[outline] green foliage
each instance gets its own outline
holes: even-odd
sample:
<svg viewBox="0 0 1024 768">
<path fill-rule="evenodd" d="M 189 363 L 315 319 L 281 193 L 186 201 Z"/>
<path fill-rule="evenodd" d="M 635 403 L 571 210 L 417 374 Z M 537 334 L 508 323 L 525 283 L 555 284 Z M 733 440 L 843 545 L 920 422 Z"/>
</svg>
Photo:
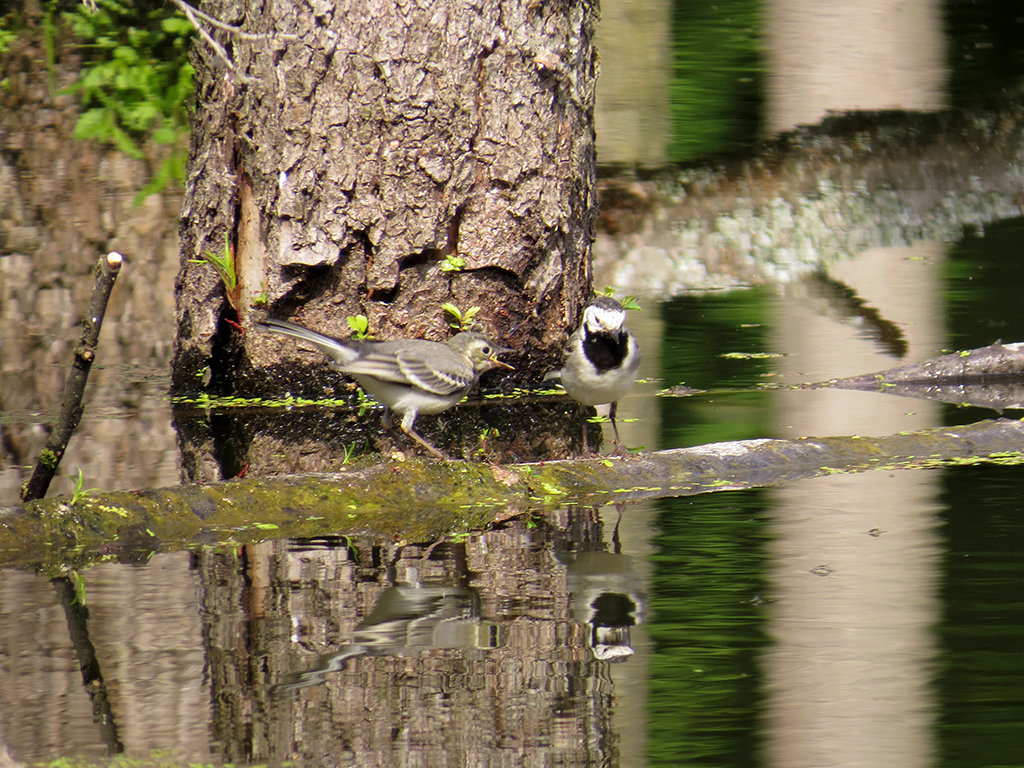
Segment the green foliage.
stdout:
<svg viewBox="0 0 1024 768">
<path fill-rule="evenodd" d="M 6 55 L 10 49 L 12 43 L 16 40 L 18 36 L 16 32 L 0 25 L 0 56 Z"/>
<path fill-rule="evenodd" d="M 373 338 L 369 331 L 369 325 L 368 318 L 364 315 L 360 314 L 347 316 L 346 320 L 348 325 L 352 331 L 352 338 L 356 340 L 368 340 Z"/>
<path fill-rule="evenodd" d="M 73 586 L 75 594 L 72 604 L 86 606 L 86 588 L 85 581 L 78 572 L 77 570 L 71 570 L 68 577 Z"/>
<path fill-rule="evenodd" d="M 626 295 L 620 302 L 624 309 L 631 311 L 642 311 L 642 308 L 636 296 L 630 295 Z"/>
<path fill-rule="evenodd" d="M 447 254 L 445 257 L 441 267 L 442 272 L 449 273 L 454 273 L 461 272 L 465 267 L 466 263 L 464 258 L 451 254 Z"/>
<path fill-rule="evenodd" d="M 359 554 L 358 548 L 352 538 L 346 534 L 341 536 L 345 544 L 345 547 L 350 559 L 357 562 Z"/>
<path fill-rule="evenodd" d="M 349 464 L 355 455 L 356 451 L 356 446 L 353 442 L 352 444 L 343 444 L 342 448 L 343 452 L 342 464 L 345 465 Z"/>
<path fill-rule="evenodd" d="M 74 506 L 89 493 L 96 491 L 96 488 L 84 488 L 84 475 L 81 467 L 77 467 L 77 476 L 69 476 L 73 484 L 71 505 Z"/>
<path fill-rule="evenodd" d="M 219 254 L 209 251 L 204 252 L 205 258 L 188 260 L 192 263 L 208 264 L 214 268 L 225 287 L 229 303 L 238 311 L 240 294 L 235 267 L 235 254 L 230 242 L 229 236 L 226 232 L 223 252 Z"/>
<path fill-rule="evenodd" d="M 470 308 L 464 312 L 452 303 L 446 302 L 441 305 L 441 309 L 453 318 L 449 321 L 449 326 L 458 331 L 465 331 L 470 330 L 475 323 L 475 317 L 481 308 L 476 306 Z"/>
<path fill-rule="evenodd" d="M 356 401 L 357 417 L 362 418 L 367 411 L 379 405 L 361 389 L 357 389 L 356 394 Z"/>
<path fill-rule="evenodd" d="M 481 431 L 479 437 L 479 442 L 480 444 L 476 452 L 478 456 L 486 456 L 488 452 L 488 441 L 492 439 L 496 439 L 500 438 L 500 432 L 498 428 L 494 427 L 484 427 Z"/>
<path fill-rule="evenodd" d="M 229 236 L 225 233 L 225 243 L 224 248 L 221 254 L 217 254 L 211 251 L 205 251 L 205 259 L 193 260 L 202 263 L 208 263 L 214 267 L 228 291 L 233 291 L 237 285 L 237 276 L 235 269 L 233 252 L 231 248 Z"/>
<path fill-rule="evenodd" d="M 60 461 L 60 456 L 50 449 L 44 448 L 40 455 L 39 462 L 44 466 L 50 469 L 56 469 Z"/>
<path fill-rule="evenodd" d="M 143 158 L 140 143 L 146 138 L 173 147 L 173 151 L 155 172 L 153 178 L 137 195 L 136 202 L 183 179 L 189 130 L 185 104 L 193 89 L 193 69 L 188 60 L 188 48 L 193 31 L 191 24 L 180 12 L 166 5 L 147 10 L 119 0 L 97 0 L 95 13 L 83 5 L 64 15 L 87 58 L 79 79 L 68 91 L 80 95 L 83 111 L 74 129 L 74 138 L 96 140 L 113 145 L 132 158 Z"/>
<path fill-rule="evenodd" d="M 620 301 L 620 303 L 625 310 L 636 311 L 642 311 L 642 308 L 636 296 L 632 295 L 625 295 Z M 615 288 L 607 285 L 601 292 L 601 295 L 614 298 Z"/>
</svg>

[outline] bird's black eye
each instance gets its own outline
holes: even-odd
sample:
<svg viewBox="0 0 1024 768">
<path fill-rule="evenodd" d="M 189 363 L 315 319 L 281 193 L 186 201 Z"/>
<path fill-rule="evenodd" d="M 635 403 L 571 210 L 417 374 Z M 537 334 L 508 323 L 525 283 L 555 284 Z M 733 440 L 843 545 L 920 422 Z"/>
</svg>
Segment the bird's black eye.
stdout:
<svg viewBox="0 0 1024 768">
<path fill-rule="evenodd" d="M 486 356 L 490 356 L 492 351 L 490 347 L 485 345 L 482 349 L 483 354 Z"/>
</svg>

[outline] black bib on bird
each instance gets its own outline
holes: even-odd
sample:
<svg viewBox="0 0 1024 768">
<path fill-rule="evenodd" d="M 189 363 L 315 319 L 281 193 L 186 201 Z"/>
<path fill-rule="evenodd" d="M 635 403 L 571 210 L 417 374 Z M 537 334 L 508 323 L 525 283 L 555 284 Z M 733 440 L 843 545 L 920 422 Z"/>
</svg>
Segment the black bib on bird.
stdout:
<svg viewBox="0 0 1024 768">
<path fill-rule="evenodd" d="M 628 337 L 625 333 L 614 336 L 607 334 L 598 334 L 592 335 L 588 334 L 583 343 L 583 349 L 587 358 L 599 372 L 608 370 L 621 364 L 627 352 Z"/>
</svg>

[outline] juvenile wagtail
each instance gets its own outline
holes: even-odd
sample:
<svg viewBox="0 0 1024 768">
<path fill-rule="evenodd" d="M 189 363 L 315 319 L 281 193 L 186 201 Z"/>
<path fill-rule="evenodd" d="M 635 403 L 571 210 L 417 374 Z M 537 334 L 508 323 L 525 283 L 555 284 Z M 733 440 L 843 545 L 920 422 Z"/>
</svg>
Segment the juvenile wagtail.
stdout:
<svg viewBox="0 0 1024 768">
<path fill-rule="evenodd" d="M 566 349 L 566 357 L 563 367 L 551 378 L 559 378 L 567 393 L 577 402 L 591 406 L 610 403 L 609 414 L 615 436 L 616 448 L 621 449 L 616 420 L 617 403 L 633 386 L 641 360 L 641 353 L 635 337 L 625 326 L 626 311 L 618 301 L 606 296 L 598 296 L 584 308 L 581 325 L 571 334 Z M 584 423 L 583 436 L 584 453 L 589 452 L 586 428 Z"/>
<path fill-rule="evenodd" d="M 454 406 L 466 395 L 484 372 L 496 368 L 513 368 L 495 357 L 511 350 L 497 346 L 481 334 L 462 331 L 444 343 L 418 339 L 401 339 L 386 341 L 360 341 L 333 338 L 287 321 L 269 318 L 258 324 L 272 331 L 301 339 L 313 345 L 333 360 L 332 367 L 354 379 L 360 387 L 388 409 L 401 416 L 400 429 L 438 458 L 449 458 L 413 429 L 418 414 L 437 414 Z M 385 426 L 390 426 L 390 413 L 385 415 Z"/>
</svg>

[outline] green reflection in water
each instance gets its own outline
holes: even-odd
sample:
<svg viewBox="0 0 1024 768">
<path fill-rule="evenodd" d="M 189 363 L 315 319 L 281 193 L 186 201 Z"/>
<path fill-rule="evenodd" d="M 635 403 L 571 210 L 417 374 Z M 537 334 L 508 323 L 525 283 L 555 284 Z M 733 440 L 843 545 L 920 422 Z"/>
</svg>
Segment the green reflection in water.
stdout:
<svg viewBox="0 0 1024 768">
<path fill-rule="evenodd" d="M 936 687 L 940 702 L 937 766 L 969 767 L 1019 765 L 1024 757 L 1024 557 L 1024 517 L 1020 513 L 1020 501 L 1024 487 L 1024 467 L 974 467 L 944 473 L 946 555 L 942 593 L 944 612 L 939 630 L 942 646 Z"/>
<path fill-rule="evenodd" d="M 951 248 L 944 267 L 943 294 L 948 332 L 946 346 L 949 351 L 983 347 L 998 342 L 1024 342 L 1024 302 L 1020 302 L 1020 288 L 1024 275 L 1024 218 L 1015 218 L 987 225 L 984 234 L 968 233 Z M 943 424 L 964 424 L 1001 415 L 1020 418 L 1024 412 L 1010 409 L 1000 414 L 990 409 L 948 405 L 943 407 Z"/>
<path fill-rule="evenodd" d="M 660 501 L 651 586 L 651 621 L 648 629 L 655 648 L 651 662 L 649 702 L 649 765 L 755 765 L 758 706 L 756 656 L 765 639 L 758 604 L 763 588 L 763 491 L 729 492 Z M 768 401 L 764 392 L 724 394 L 723 390 L 756 387 L 771 361 L 743 356 L 767 351 L 767 331 L 764 322 L 773 294 L 765 289 L 677 297 L 663 306 L 662 377 L 665 386 L 680 385 L 712 391 L 708 394 L 682 398 L 667 397 L 660 400 L 662 445 L 697 444 L 762 435 L 768 422 Z"/>
<path fill-rule="evenodd" d="M 763 18 L 762 4 L 745 0 L 725 0 L 715 3 L 674 0 L 672 17 L 673 67 L 670 88 L 672 135 L 668 158 L 675 163 L 748 148 L 758 140 L 762 126 L 763 85 L 765 65 L 762 55 Z M 956 107 L 970 106 L 980 98 L 1018 94 L 1024 84 L 1024 17 L 1019 0 L 948 0 L 943 5 L 948 54 L 950 102 Z M 822 12 L 812 3 L 807 3 L 807 13 Z"/>
<path fill-rule="evenodd" d="M 673 161 L 689 160 L 710 154 L 737 150 L 756 141 L 760 128 L 762 62 L 760 55 L 760 4 L 749 0 L 725 0 L 715 3 L 675 0 L 672 23 L 673 49 L 673 69 L 670 90 L 673 135 L 668 157 Z"/>
<path fill-rule="evenodd" d="M 649 765 L 713 765 L 744 766 L 757 764 L 760 701 L 757 658 L 766 640 L 759 605 L 765 588 L 763 551 L 766 539 L 761 513 L 763 492 L 726 492 L 694 498 L 659 501 L 657 552 L 652 558 L 651 621 L 647 630 L 654 644 L 650 668 L 649 713 Z"/>
<path fill-rule="evenodd" d="M 769 393 L 750 390 L 763 383 L 772 366 L 771 359 L 750 357 L 767 351 L 767 327 L 765 323 L 774 294 L 770 289 L 759 289 L 679 297 L 663 305 L 662 380 L 665 387 L 681 385 L 710 392 L 701 395 L 662 398 L 659 403 L 664 448 L 765 436 L 769 433 L 771 420 Z"/>
</svg>

